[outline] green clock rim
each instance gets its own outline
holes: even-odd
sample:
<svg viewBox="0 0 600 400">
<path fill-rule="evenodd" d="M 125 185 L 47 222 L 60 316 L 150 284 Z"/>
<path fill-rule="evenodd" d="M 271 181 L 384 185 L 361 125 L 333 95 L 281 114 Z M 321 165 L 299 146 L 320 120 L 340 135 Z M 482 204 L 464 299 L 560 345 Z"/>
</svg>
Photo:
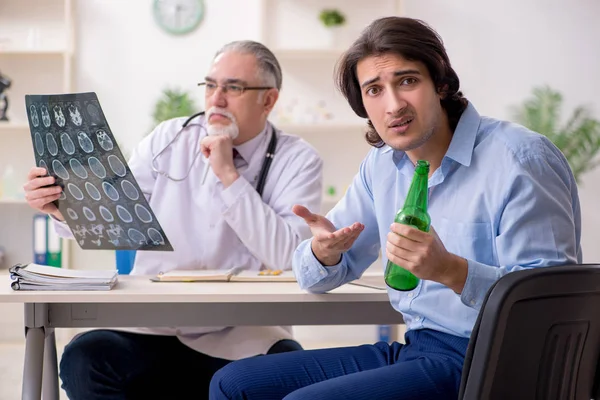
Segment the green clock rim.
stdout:
<svg viewBox="0 0 600 400">
<path fill-rule="evenodd" d="M 191 32 L 195 30 L 200 24 L 204 18 L 205 11 L 205 7 L 204 0 L 195 0 L 199 3 L 200 9 L 199 14 L 193 24 L 187 27 L 179 29 L 173 29 L 163 24 L 161 20 L 157 16 L 157 11 L 158 3 L 162 0 L 154 0 L 153 7 L 153 16 L 156 23 L 165 31 L 172 34 L 179 35 L 183 35 Z"/>
</svg>

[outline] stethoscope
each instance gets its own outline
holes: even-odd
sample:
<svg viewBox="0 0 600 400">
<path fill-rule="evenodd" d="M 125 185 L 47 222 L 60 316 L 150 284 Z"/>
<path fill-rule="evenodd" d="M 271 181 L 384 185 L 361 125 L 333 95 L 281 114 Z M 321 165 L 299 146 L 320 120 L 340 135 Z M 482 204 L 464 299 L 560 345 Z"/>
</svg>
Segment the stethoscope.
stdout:
<svg viewBox="0 0 600 400">
<path fill-rule="evenodd" d="M 171 177 L 166 171 L 161 171 L 156 165 L 156 160 L 178 137 L 188 126 L 189 123 L 194 119 L 205 114 L 205 112 L 201 111 L 191 116 L 183 123 L 181 128 L 166 146 L 152 158 L 151 165 L 153 171 L 173 181 L 178 182 L 182 181 L 188 178 L 194 164 L 201 154 L 201 150 L 198 150 L 189 168 L 184 176 L 180 178 Z M 272 162 L 277 144 L 277 137 L 275 128 L 271 124 L 271 137 L 259 175 L 259 177 L 256 189 L 261 197 L 265 185 L 267 176 Z"/>
</svg>

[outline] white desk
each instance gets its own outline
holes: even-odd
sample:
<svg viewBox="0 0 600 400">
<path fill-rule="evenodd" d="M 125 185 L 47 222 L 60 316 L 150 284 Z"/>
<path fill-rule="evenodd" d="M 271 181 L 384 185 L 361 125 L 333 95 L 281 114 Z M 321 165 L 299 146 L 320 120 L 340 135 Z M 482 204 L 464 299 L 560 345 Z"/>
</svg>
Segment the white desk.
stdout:
<svg viewBox="0 0 600 400">
<path fill-rule="evenodd" d="M 155 283 L 142 276 L 119 276 L 119 282 L 113 290 L 100 292 L 50 292 L 14 291 L 9 287 L 8 276 L 0 286 L 0 303 L 24 303 L 26 343 L 22 400 L 40 400 L 43 386 L 44 400 L 58 400 L 58 374 L 54 328 L 198 326 L 288 325 L 402 324 L 402 316 L 391 307 L 386 291 L 351 285 L 345 285 L 326 294 L 312 294 L 304 292 L 294 283 Z"/>
</svg>

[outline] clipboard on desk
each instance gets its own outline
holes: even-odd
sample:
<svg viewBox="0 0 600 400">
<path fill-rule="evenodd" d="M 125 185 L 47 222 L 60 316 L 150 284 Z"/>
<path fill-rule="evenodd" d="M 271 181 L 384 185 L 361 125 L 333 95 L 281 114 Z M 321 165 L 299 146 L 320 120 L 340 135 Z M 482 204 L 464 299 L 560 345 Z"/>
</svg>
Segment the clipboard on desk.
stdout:
<svg viewBox="0 0 600 400">
<path fill-rule="evenodd" d="M 297 282 L 296 278 L 292 270 L 274 270 L 268 269 L 257 271 L 245 270 L 241 268 L 233 268 L 229 270 L 216 270 L 212 269 L 198 270 L 175 270 L 164 273 L 160 273 L 154 277 L 149 279 L 154 282 Z"/>
</svg>

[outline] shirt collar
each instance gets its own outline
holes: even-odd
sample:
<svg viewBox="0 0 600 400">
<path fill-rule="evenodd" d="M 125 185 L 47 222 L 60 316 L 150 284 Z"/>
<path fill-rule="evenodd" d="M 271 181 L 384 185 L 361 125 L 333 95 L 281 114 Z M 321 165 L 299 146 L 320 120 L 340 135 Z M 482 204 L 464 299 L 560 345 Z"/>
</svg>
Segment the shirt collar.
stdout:
<svg viewBox="0 0 600 400">
<path fill-rule="evenodd" d="M 469 102 L 466 108 L 463 112 L 460 118 L 454 133 L 449 147 L 445 156 L 465 166 L 469 166 L 471 162 L 478 130 L 480 125 L 481 117 L 473 105 Z"/>
<path fill-rule="evenodd" d="M 269 123 L 266 123 L 264 128 L 258 135 L 242 144 L 233 147 L 238 151 L 239 155 L 243 158 L 245 162 L 249 164 L 253 154 L 256 153 L 259 147 L 263 141 L 266 135 L 266 132 L 269 126 Z"/>
</svg>

